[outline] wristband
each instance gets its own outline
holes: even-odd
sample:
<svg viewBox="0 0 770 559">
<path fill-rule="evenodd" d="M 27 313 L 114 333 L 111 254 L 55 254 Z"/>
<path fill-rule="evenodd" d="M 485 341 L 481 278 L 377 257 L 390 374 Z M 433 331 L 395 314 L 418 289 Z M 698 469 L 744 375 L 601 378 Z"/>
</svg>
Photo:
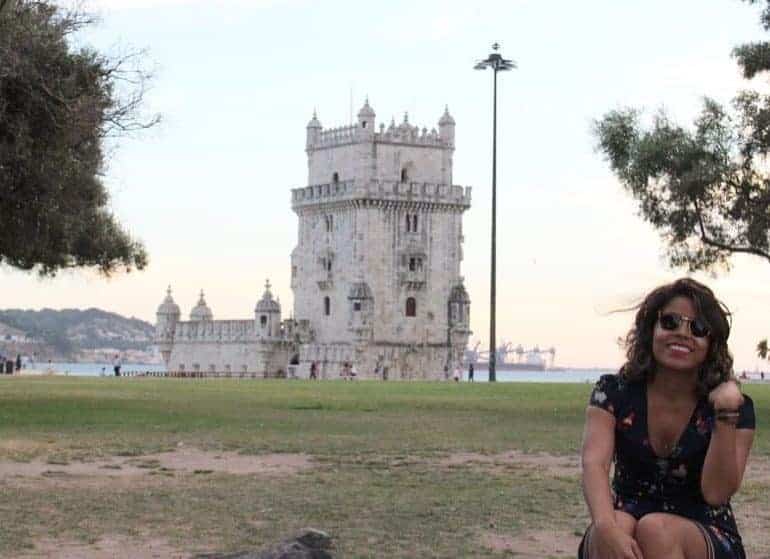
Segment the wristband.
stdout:
<svg viewBox="0 0 770 559">
<path fill-rule="evenodd" d="M 741 413 L 737 410 L 732 410 L 724 409 L 722 410 L 715 410 L 715 419 L 720 422 L 728 424 L 733 426 L 737 425 Z"/>
</svg>

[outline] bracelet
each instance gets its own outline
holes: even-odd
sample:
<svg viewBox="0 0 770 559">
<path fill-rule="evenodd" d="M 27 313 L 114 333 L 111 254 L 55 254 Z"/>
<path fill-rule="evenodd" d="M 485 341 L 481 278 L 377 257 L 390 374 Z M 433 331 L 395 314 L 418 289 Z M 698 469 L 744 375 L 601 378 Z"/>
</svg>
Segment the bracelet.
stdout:
<svg viewBox="0 0 770 559">
<path fill-rule="evenodd" d="M 735 426 L 737 424 L 741 413 L 737 410 L 715 410 L 715 419 L 720 422 L 726 423 Z"/>
</svg>

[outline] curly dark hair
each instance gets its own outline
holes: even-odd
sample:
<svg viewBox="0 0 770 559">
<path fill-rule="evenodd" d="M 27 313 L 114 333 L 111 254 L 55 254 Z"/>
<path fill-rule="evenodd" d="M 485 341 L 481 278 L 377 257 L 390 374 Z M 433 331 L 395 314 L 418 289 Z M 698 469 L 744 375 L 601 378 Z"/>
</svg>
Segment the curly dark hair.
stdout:
<svg viewBox="0 0 770 559">
<path fill-rule="evenodd" d="M 657 365 L 653 355 L 653 332 L 660 310 L 675 297 L 682 296 L 691 300 L 699 317 L 706 321 L 710 329 L 708 353 L 699 373 L 697 383 L 698 396 L 704 396 L 719 384 L 727 380 L 734 379 L 733 360 L 727 345 L 731 324 L 731 314 L 728 308 L 717 299 L 710 288 L 690 278 L 683 278 L 657 288 L 650 292 L 638 306 L 633 326 L 625 338 L 625 344 L 627 361 L 619 371 L 621 377 L 629 381 L 650 380 L 655 374 Z"/>
</svg>

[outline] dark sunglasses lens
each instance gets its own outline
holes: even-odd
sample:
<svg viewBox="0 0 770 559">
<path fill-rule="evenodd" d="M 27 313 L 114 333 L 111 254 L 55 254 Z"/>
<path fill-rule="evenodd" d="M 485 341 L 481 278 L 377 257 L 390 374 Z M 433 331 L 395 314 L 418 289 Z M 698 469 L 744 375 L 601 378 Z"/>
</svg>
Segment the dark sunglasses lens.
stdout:
<svg viewBox="0 0 770 559">
<path fill-rule="evenodd" d="M 660 326 L 665 330 L 674 330 L 678 329 L 681 323 L 681 319 L 678 315 L 666 313 L 659 316 L 659 320 Z"/>
<path fill-rule="evenodd" d="M 691 333 L 696 337 L 704 337 L 708 336 L 710 331 L 708 326 L 705 322 L 698 318 L 692 320 L 690 324 Z"/>
</svg>

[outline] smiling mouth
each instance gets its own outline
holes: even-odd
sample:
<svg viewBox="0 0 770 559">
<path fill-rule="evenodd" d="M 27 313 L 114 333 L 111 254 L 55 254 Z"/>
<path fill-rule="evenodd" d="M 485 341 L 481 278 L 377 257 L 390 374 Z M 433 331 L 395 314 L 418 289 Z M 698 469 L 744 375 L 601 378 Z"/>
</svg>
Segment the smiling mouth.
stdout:
<svg viewBox="0 0 770 559">
<path fill-rule="evenodd" d="M 679 344 L 669 344 L 667 347 L 673 352 L 679 354 L 688 354 L 692 352 L 692 351 L 693 350 L 686 346 Z"/>
</svg>

